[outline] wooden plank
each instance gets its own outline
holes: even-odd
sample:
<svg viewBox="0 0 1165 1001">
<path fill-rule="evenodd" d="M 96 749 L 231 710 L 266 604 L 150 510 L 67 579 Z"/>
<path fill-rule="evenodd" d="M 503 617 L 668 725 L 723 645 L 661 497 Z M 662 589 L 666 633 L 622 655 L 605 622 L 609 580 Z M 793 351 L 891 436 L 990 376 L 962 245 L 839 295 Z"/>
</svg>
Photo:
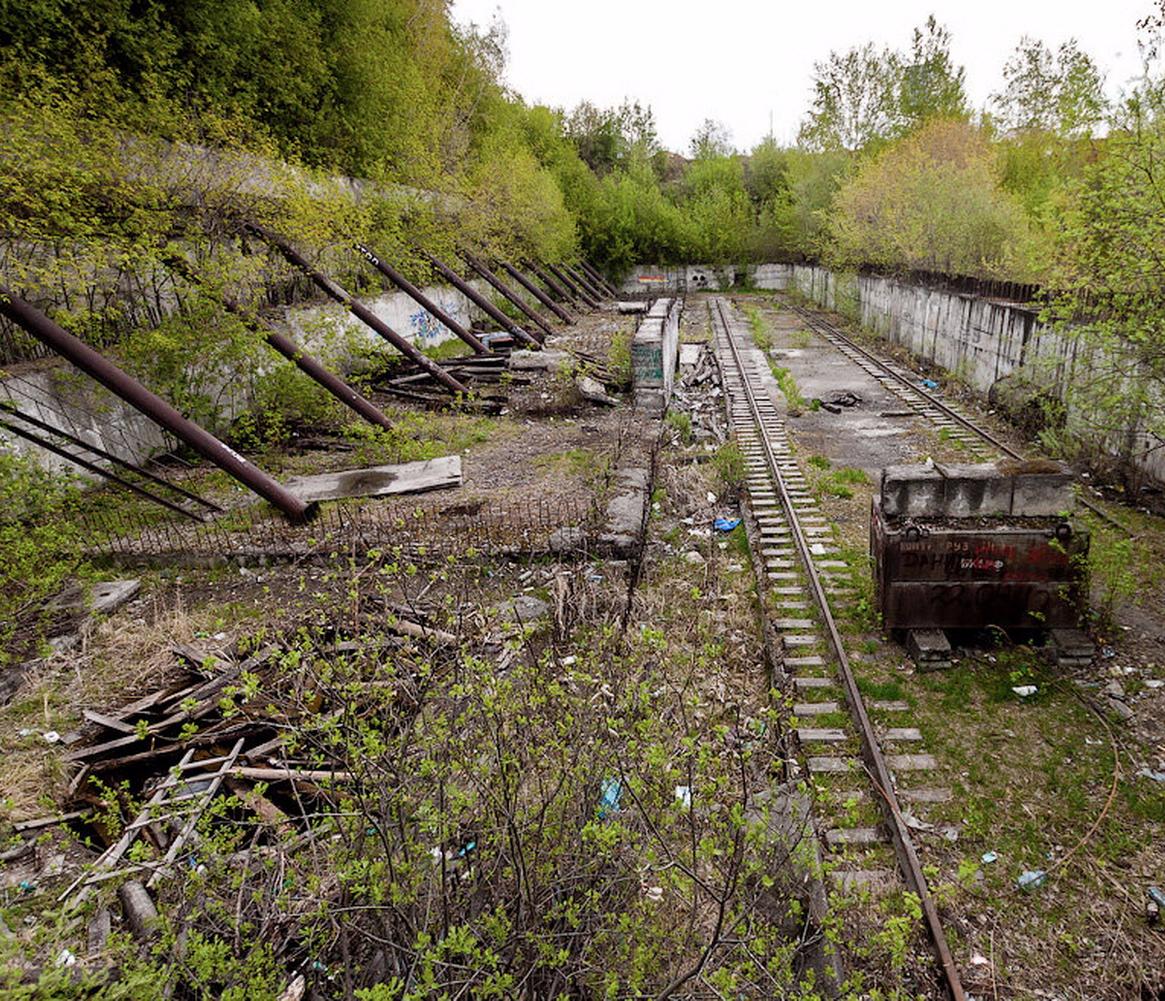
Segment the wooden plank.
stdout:
<svg viewBox="0 0 1165 1001">
<path fill-rule="evenodd" d="M 462 481 L 461 458 L 458 454 L 424 461 L 343 471 L 338 473 L 288 478 L 285 487 L 304 503 L 356 497 L 375 497 L 427 491 L 461 486 Z"/>
</svg>

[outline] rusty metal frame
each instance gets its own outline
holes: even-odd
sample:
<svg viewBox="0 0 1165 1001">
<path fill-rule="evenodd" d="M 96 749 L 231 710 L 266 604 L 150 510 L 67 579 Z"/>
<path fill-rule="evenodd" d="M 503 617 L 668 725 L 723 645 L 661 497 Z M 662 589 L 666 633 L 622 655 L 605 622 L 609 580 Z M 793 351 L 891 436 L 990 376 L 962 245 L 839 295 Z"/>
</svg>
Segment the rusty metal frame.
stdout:
<svg viewBox="0 0 1165 1001">
<path fill-rule="evenodd" d="M 258 237 L 282 255 L 291 265 L 299 270 L 331 298 L 346 308 L 366 325 L 395 347 L 398 351 L 423 368 L 437 381 L 453 394 L 469 393 L 467 387 L 444 371 L 414 345 L 395 331 L 362 303 L 335 282 L 309 263 L 286 239 L 258 224 L 246 223 L 244 228 Z"/>
<path fill-rule="evenodd" d="M 529 269 L 563 302 L 577 309 L 577 299 L 556 279 L 532 259 L 526 258 L 521 262 Z"/>
<path fill-rule="evenodd" d="M 418 251 L 436 271 L 505 330 L 518 340 L 534 349 L 542 347 L 540 342 L 504 313 L 441 260 L 422 250 Z"/>
<path fill-rule="evenodd" d="M 429 298 L 416 286 L 364 244 L 357 242 L 355 246 L 356 251 L 370 264 L 391 281 L 442 324 L 473 349 L 476 354 L 490 354 L 489 348 L 470 331 Z"/>
<path fill-rule="evenodd" d="M 579 267 L 594 280 L 596 284 L 600 289 L 604 290 L 613 298 L 617 297 L 618 292 L 605 277 L 584 258 L 579 258 Z"/>
<path fill-rule="evenodd" d="M 561 267 L 547 262 L 547 267 L 572 293 L 575 298 L 584 303 L 591 309 L 599 307 L 599 302 L 587 292 L 580 288 L 577 283 L 569 277 Z"/>
<path fill-rule="evenodd" d="M 7 288 L 0 284 L 0 311 L 36 338 L 133 407 L 283 512 L 291 521 L 304 522 L 314 516 L 318 505 L 305 503 L 256 466 L 198 425 L 181 414 L 171 405 L 150 391 L 98 352 L 68 332 Z"/>
<path fill-rule="evenodd" d="M 468 252 L 462 251 L 461 256 L 470 267 L 500 294 L 514 305 L 538 327 L 543 331 L 542 335 L 535 335 L 540 342 L 544 341 L 545 337 L 554 334 L 553 328 L 543 317 L 523 300 L 490 269 L 485 264 Z"/>
<path fill-rule="evenodd" d="M 541 289 L 508 262 L 500 261 L 501 267 L 524 288 L 540 302 L 554 313 L 562 321 L 573 326 L 577 321 L 575 317 L 557 303 Z"/>
</svg>

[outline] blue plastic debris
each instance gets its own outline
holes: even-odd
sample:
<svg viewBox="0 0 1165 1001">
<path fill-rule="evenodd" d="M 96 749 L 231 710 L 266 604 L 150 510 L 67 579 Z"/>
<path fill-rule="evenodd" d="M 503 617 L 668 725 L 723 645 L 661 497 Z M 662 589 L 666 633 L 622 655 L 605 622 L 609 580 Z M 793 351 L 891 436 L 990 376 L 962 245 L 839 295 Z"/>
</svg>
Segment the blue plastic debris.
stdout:
<svg viewBox="0 0 1165 1001">
<path fill-rule="evenodd" d="M 985 864 L 990 864 L 995 862 L 998 858 L 997 852 L 992 851 L 988 851 L 981 856 L 981 861 Z"/>
<path fill-rule="evenodd" d="M 939 388 L 939 383 L 929 378 L 924 378 L 920 380 L 920 385 L 924 388 L 930 390 L 934 390 Z"/>
<path fill-rule="evenodd" d="M 607 778 L 602 781 L 600 788 L 600 795 L 598 816 L 601 820 L 609 813 L 619 812 L 622 789 L 621 784 L 617 779 Z"/>
<path fill-rule="evenodd" d="M 1046 883 L 1047 877 L 1046 871 L 1042 870 L 1029 870 L 1023 872 L 1017 880 L 1017 884 L 1020 889 L 1027 891 L 1033 891 L 1041 887 Z"/>
<path fill-rule="evenodd" d="M 715 529 L 720 532 L 731 532 L 741 524 L 741 518 L 735 518 L 717 517 L 714 521 L 713 525 Z"/>
<path fill-rule="evenodd" d="M 476 849 L 476 840 L 469 840 L 457 853 L 456 858 L 463 858 Z"/>
</svg>

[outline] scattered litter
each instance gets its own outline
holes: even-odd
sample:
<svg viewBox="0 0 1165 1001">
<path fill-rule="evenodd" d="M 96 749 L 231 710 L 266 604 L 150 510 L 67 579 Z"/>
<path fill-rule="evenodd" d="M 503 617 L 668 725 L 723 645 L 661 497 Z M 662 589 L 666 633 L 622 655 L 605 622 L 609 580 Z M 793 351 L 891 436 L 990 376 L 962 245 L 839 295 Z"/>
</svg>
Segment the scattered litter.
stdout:
<svg viewBox="0 0 1165 1001">
<path fill-rule="evenodd" d="M 704 557 L 698 552 L 691 550 L 684 554 L 685 561 L 694 565 L 701 565 L 705 563 Z"/>
<path fill-rule="evenodd" d="M 726 568 L 728 572 L 735 573 L 739 573 L 743 571 L 744 567 L 740 562 L 733 561 L 728 564 Z"/>
<path fill-rule="evenodd" d="M 30 893 L 34 892 L 36 888 L 36 884 L 29 880 L 21 880 L 18 885 L 19 890 L 23 893 Z"/>
<path fill-rule="evenodd" d="M 602 781 L 600 788 L 600 795 L 598 815 L 599 819 L 604 819 L 608 813 L 614 813 L 619 812 L 622 789 L 621 783 L 616 779 L 608 778 Z"/>
<path fill-rule="evenodd" d="M 1146 777 L 1158 783 L 1165 783 L 1165 771 L 1156 771 L 1146 767 L 1139 770 L 1135 775 Z"/>
<path fill-rule="evenodd" d="M 935 831 L 935 825 L 921 820 L 907 812 L 903 812 L 902 817 L 907 827 L 914 830 L 925 831 Z"/>
<path fill-rule="evenodd" d="M 1086 744 L 1090 746 L 1099 746 L 1103 744 L 1102 740 L 1092 738 L 1086 736 L 1085 739 Z"/>
<path fill-rule="evenodd" d="M 58 967 L 71 967 L 77 963 L 77 958 L 75 954 L 68 949 L 63 949 L 56 958 L 55 963 Z"/>
<path fill-rule="evenodd" d="M 1028 870 L 1023 872 L 1017 880 L 1017 884 L 1020 889 L 1030 892 L 1041 887 L 1046 883 L 1047 877 L 1046 871 L 1042 870 Z"/>
<path fill-rule="evenodd" d="M 717 495 L 715 493 L 708 491 L 710 492 L 706 492 L 706 499 L 707 503 L 711 504 L 715 503 L 717 499 Z"/>
<path fill-rule="evenodd" d="M 1038 689 L 1036 685 L 1022 685 L 1011 687 L 1014 693 L 1022 698 L 1026 698 L 1036 693 Z"/>
<path fill-rule="evenodd" d="M 924 388 L 930 390 L 934 390 L 939 388 L 939 383 L 929 378 L 924 378 L 919 381 L 919 385 Z"/>
<path fill-rule="evenodd" d="M 573 655 L 569 655 L 560 659 L 560 666 L 568 667 L 573 666 L 577 661 L 577 657 Z"/>
<path fill-rule="evenodd" d="M 983 955 L 975 952 L 970 959 L 970 964 L 973 966 L 985 966 L 990 965 L 989 960 Z"/>
<path fill-rule="evenodd" d="M 981 856 L 981 861 L 985 864 L 991 864 L 998 860 L 998 854 L 994 851 L 988 851 Z"/>
<path fill-rule="evenodd" d="M 604 579 L 602 574 L 596 572 L 592 572 L 587 574 L 587 580 L 591 582 L 600 582 Z"/>
<path fill-rule="evenodd" d="M 1100 652 L 1102 657 L 1106 659 L 1111 659 L 1116 656 L 1116 650 L 1111 646 L 1106 645 L 1102 647 Z"/>
<path fill-rule="evenodd" d="M 690 809 L 692 800 L 692 796 L 690 787 L 685 785 L 677 785 L 675 788 L 675 797 L 684 809 Z"/>
<path fill-rule="evenodd" d="M 1148 679 L 1144 681 L 1144 687 L 1151 689 L 1157 689 L 1165 687 L 1165 680 L 1157 679 Z"/>
<path fill-rule="evenodd" d="M 742 519 L 738 518 L 717 517 L 714 521 L 713 526 L 716 531 L 723 532 L 731 532 L 742 523 Z"/>
<path fill-rule="evenodd" d="M 834 414 L 839 414 L 843 408 L 851 408 L 856 406 L 862 402 L 862 398 L 851 391 L 846 390 L 838 393 L 828 400 L 819 400 L 820 406 L 827 411 Z"/>
<path fill-rule="evenodd" d="M 654 903 L 657 903 L 661 901 L 663 896 L 663 888 L 657 885 L 647 888 L 644 892 L 647 899 Z"/>
</svg>

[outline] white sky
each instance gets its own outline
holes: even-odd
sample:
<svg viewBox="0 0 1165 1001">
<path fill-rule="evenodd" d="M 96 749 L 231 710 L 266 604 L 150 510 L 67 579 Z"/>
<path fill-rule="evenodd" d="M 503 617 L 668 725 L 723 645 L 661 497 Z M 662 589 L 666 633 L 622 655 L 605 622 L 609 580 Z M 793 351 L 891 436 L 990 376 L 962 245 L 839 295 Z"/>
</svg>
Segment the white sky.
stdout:
<svg viewBox="0 0 1165 1001">
<path fill-rule="evenodd" d="M 590 0 L 568 3 L 554 0 L 452 0 L 453 19 L 487 25 L 498 11 L 509 28 L 509 58 L 505 81 L 529 102 L 570 108 L 585 98 L 602 107 L 618 104 L 627 96 L 652 106 L 663 146 L 684 153 L 697 126 L 709 116 L 727 124 L 736 147 L 749 149 L 768 133 L 770 116 L 778 142 L 791 143 L 809 102 L 813 62 L 867 41 L 904 50 L 912 32 L 931 13 L 952 32 L 952 57 L 966 68 L 966 88 L 975 108 L 983 108 L 990 93 L 1000 87 L 1002 66 L 1024 33 L 1040 38 L 1053 49 L 1073 35 L 1107 74 L 1110 94 L 1139 73 L 1136 21 L 1155 7 L 1153 0 L 988 0 L 938 3 L 934 0 L 828 0 L 776 3 L 723 0 L 699 4 L 684 0 Z"/>
</svg>

